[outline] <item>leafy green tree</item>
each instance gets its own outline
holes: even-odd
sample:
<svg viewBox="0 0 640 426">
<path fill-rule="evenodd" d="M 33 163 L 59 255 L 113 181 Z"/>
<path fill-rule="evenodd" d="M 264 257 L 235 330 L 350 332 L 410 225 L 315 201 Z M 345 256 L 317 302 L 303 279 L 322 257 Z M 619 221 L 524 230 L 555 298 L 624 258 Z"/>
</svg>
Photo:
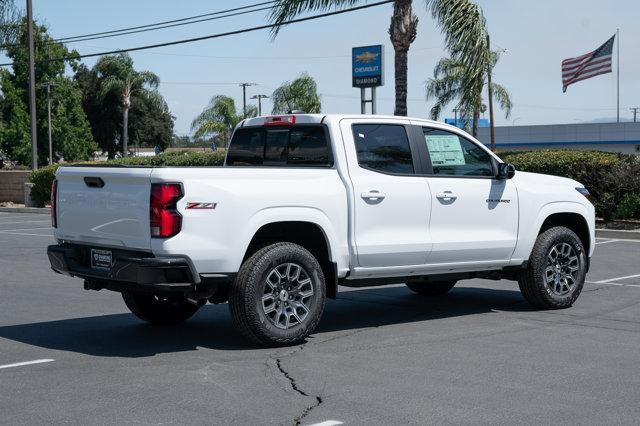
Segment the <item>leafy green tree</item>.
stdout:
<svg viewBox="0 0 640 426">
<path fill-rule="evenodd" d="M 434 69 L 434 76 L 427 81 L 426 88 L 427 99 L 435 98 L 436 101 L 430 112 L 431 118 L 438 119 L 443 109 L 452 102 L 457 101 L 456 107 L 460 112 L 460 116 L 463 120 L 472 121 L 472 135 L 477 137 L 479 115 L 485 108 L 483 101 L 483 90 L 487 82 L 487 67 L 483 73 L 470 71 L 464 63 L 450 58 L 442 58 Z M 493 95 L 504 112 L 506 119 L 511 115 L 512 104 L 509 93 L 502 85 L 492 82 Z M 492 69 L 495 65 L 499 57 L 498 53 L 492 52 Z"/>
<path fill-rule="evenodd" d="M 16 7 L 14 0 L 0 0 L 0 44 L 4 49 L 4 45 L 16 43 L 19 34 L 20 20 L 20 13 Z"/>
<path fill-rule="evenodd" d="M 37 122 L 38 160 L 40 164 L 46 163 L 49 155 L 48 141 L 47 96 L 43 83 L 54 84 L 51 89 L 53 160 L 57 161 L 61 158 L 70 161 L 87 160 L 93 157 L 96 148 L 86 116 L 83 111 L 81 93 L 76 84 L 65 75 L 66 66 L 64 61 L 43 61 L 47 59 L 77 55 L 76 51 L 69 51 L 63 44 L 53 42 L 45 27 L 34 24 L 34 42 L 36 55 L 35 60 L 40 61 L 36 69 L 36 112 Z M 31 165 L 31 142 L 28 109 L 28 69 L 26 43 L 26 20 L 22 20 L 19 30 L 18 39 L 19 43 L 6 46 L 6 54 L 13 62 L 12 71 L 5 70 L 0 73 L 0 85 L 2 89 L 2 96 L 0 100 L 0 120 L 3 124 L 0 128 L 0 147 L 10 159 L 24 165 Z M 66 62 L 74 71 L 78 64 L 76 60 Z"/>
<path fill-rule="evenodd" d="M 159 97 L 139 97 L 133 98 L 131 112 L 131 120 L 130 128 L 132 135 L 132 141 L 134 145 L 141 147 L 158 147 L 163 151 L 170 146 L 173 136 L 174 120 L 164 99 Z"/>
<path fill-rule="evenodd" d="M 82 64 L 74 76 L 83 93 L 83 107 L 91 124 L 93 136 L 102 151 L 107 153 L 109 158 L 114 158 L 118 152 L 123 152 L 124 134 L 123 120 L 125 111 L 122 94 L 119 90 L 110 90 L 104 86 L 108 81 L 125 80 L 127 75 L 134 75 L 128 80 L 132 83 L 129 95 L 129 108 L 127 114 L 127 139 L 131 138 L 133 144 L 144 147 L 159 147 L 163 149 L 170 145 L 173 135 L 174 119 L 161 95 L 154 89 L 153 85 L 145 82 L 141 84 L 141 80 L 158 80 L 151 73 L 134 71 L 131 59 L 126 55 L 101 58 L 91 70 Z"/>
<path fill-rule="evenodd" d="M 472 47 L 485 42 L 484 18 L 476 19 L 481 14 L 477 5 L 470 0 L 424 0 L 425 5 L 439 25 L 445 36 L 445 41 L 449 50 L 464 55 L 471 52 L 475 54 Z M 407 116 L 407 94 L 408 52 L 411 45 L 416 38 L 418 19 L 413 12 L 413 0 L 395 0 L 393 4 L 393 12 L 388 32 L 395 52 L 394 64 L 395 74 L 395 115 Z M 271 9 L 270 20 L 277 25 L 273 31 L 274 37 L 287 20 L 294 18 L 305 12 L 347 8 L 365 2 L 364 0 L 277 0 Z M 482 57 L 468 56 L 464 61 L 466 65 L 486 64 Z"/>
<path fill-rule="evenodd" d="M 286 82 L 276 89 L 271 96 L 273 107 L 272 113 L 285 113 L 291 110 L 301 110 L 310 113 L 320 113 L 321 109 L 321 102 L 320 97 L 317 92 L 317 85 L 314 79 L 306 73 L 302 73 L 300 77 L 291 82 Z"/>
<path fill-rule="evenodd" d="M 243 112 L 236 109 L 235 101 L 230 97 L 222 95 L 217 95 L 210 100 L 209 105 L 192 121 L 191 128 L 195 138 L 204 138 L 217 137 L 220 146 L 226 146 L 236 125 L 243 119 Z M 247 108 L 247 117 L 255 117 L 257 114 L 257 108 L 250 104 Z"/>
<path fill-rule="evenodd" d="M 128 151 L 129 135 L 129 111 L 131 108 L 131 101 L 134 94 L 141 97 L 154 98 L 159 102 L 157 89 L 160 82 L 159 77 L 150 71 L 136 71 L 133 67 L 133 59 L 126 53 L 119 53 L 121 54 L 110 56 L 103 56 L 98 62 L 96 66 L 102 74 L 103 79 L 100 86 L 99 96 L 104 99 L 108 94 L 116 94 L 120 99 L 122 110 L 122 155 L 126 156 Z"/>
</svg>

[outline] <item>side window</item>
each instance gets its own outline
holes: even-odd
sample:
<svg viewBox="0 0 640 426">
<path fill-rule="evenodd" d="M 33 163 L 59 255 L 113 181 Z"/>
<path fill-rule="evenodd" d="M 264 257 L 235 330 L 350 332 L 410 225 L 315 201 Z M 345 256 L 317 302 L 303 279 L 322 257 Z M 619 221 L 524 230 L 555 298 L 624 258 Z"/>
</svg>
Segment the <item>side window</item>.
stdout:
<svg viewBox="0 0 640 426">
<path fill-rule="evenodd" d="M 413 174 L 414 170 L 412 156 L 408 138 L 405 127 L 401 125 L 383 124 L 357 124 L 352 126 L 353 135 L 357 153 L 358 162 L 362 167 L 388 173 L 409 174 Z"/>
<path fill-rule="evenodd" d="M 439 175 L 464 176 L 494 176 L 494 171 L 490 155 L 480 147 L 474 143 L 454 133 L 437 129 L 423 128 L 424 136 L 431 162 L 434 174 Z"/>
</svg>

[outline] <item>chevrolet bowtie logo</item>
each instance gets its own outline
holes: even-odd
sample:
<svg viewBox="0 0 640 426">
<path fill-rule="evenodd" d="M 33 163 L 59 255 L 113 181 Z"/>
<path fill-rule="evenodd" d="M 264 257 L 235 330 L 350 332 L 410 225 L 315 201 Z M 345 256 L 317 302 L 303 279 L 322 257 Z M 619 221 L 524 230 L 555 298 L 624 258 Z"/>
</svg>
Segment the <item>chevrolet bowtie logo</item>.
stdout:
<svg viewBox="0 0 640 426">
<path fill-rule="evenodd" d="M 375 53 L 367 51 L 366 51 L 359 55 L 356 55 L 356 61 L 358 62 L 367 63 L 371 62 L 376 59 L 379 55 L 379 53 Z"/>
</svg>

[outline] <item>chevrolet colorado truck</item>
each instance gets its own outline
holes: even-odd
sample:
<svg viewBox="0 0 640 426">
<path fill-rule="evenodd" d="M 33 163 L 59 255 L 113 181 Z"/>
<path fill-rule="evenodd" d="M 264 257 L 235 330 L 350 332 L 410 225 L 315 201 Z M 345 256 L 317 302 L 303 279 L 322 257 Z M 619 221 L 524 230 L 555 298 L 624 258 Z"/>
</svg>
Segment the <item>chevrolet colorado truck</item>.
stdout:
<svg viewBox="0 0 640 426">
<path fill-rule="evenodd" d="M 439 122 L 401 117 L 353 115 L 290 114 L 242 120 L 233 133 L 223 167 L 60 167 L 52 189 L 52 219 L 57 243 L 47 249 L 53 271 L 84 279 L 85 289 L 121 291 L 125 304 L 139 318 L 154 324 L 173 325 L 189 319 L 203 304 L 228 302 L 233 323 L 246 337 L 262 345 L 283 345 L 299 343 L 312 333 L 321 318 L 326 298 L 335 298 L 340 286 L 364 286 L 402 283 L 424 297 L 434 297 L 452 289 L 457 281 L 472 278 L 516 280 L 526 301 L 540 309 L 569 308 L 580 295 L 595 245 L 594 210 L 583 184 L 564 178 L 516 171 L 466 132 Z"/>
</svg>

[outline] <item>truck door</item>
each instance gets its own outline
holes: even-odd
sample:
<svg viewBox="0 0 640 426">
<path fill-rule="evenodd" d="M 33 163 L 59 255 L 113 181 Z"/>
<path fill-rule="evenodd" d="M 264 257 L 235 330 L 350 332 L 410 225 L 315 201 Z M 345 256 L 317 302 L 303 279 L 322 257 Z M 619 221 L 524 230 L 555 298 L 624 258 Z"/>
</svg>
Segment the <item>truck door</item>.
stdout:
<svg viewBox="0 0 640 426">
<path fill-rule="evenodd" d="M 453 263 L 495 264 L 509 261 L 517 242 L 518 226 L 518 194 L 514 183 L 508 179 L 496 179 L 495 161 L 487 151 L 477 143 L 460 134 L 434 127 L 422 126 L 417 135 L 426 148 L 425 152 L 424 170 L 432 192 L 430 232 L 433 243 L 432 251 L 428 260 L 428 264 Z"/>
<path fill-rule="evenodd" d="M 353 230 L 358 266 L 365 268 L 424 265 L 431 247 L 428 224 L 430 215 L 430 194 L 428 184 L 424 178 L 416 175 L 418 167 L 416 158 L 412 154 L 411 139 L 409 135 L 410 128 L 408 120 L 392 119 L 345 119 L 340 122 L 348 163 L 348 171 L 353 191 Z"/>
</svg>

